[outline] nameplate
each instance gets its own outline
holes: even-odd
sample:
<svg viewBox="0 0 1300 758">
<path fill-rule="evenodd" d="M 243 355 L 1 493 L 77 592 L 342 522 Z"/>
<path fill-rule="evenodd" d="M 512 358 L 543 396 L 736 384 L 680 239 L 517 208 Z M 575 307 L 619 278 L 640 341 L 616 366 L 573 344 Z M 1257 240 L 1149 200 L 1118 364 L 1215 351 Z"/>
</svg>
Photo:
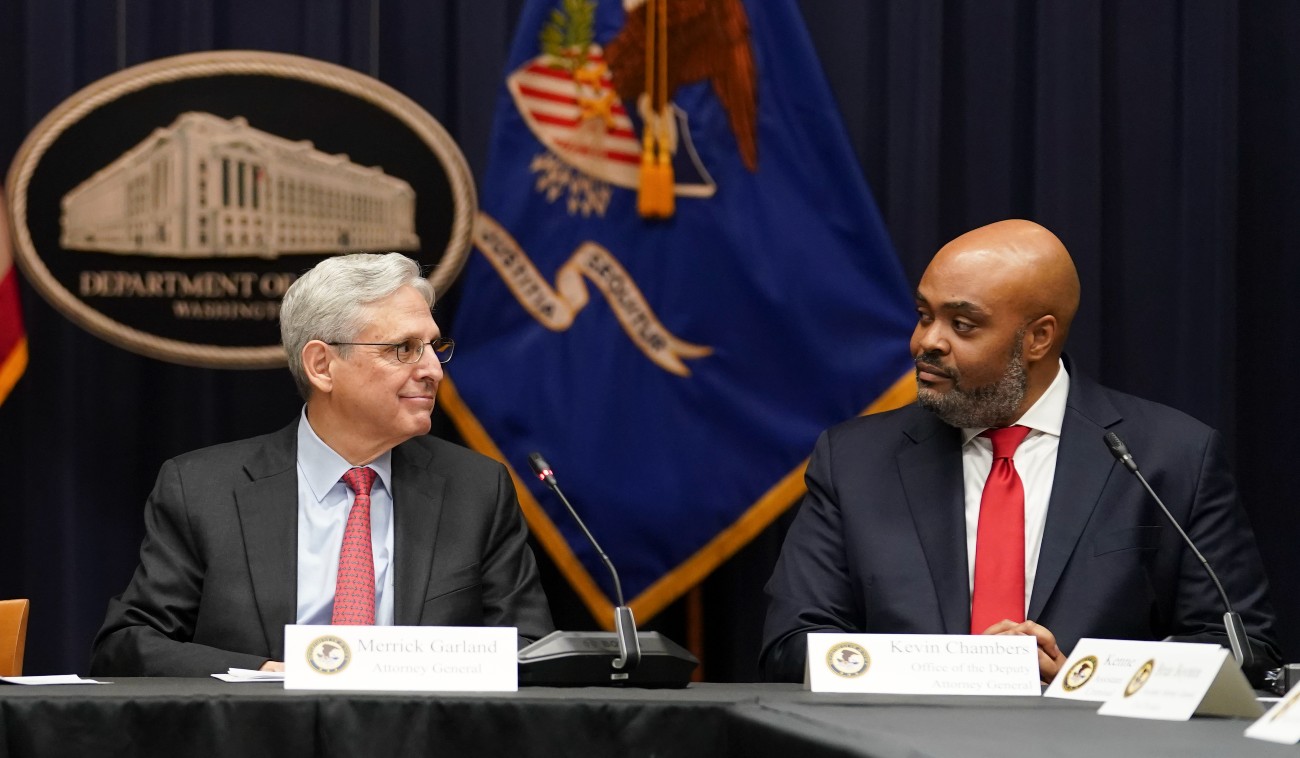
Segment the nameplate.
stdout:
<svg viewBox="0 0 1300 758">
<path fill-rule="evenodd" d="M 1256 739 L 1285 744 L 1297 744 L 1300 739 L 1300 686 L 1296 685 L 1258 720 L 1245 730 L 1245 736 Z"/>
<path fill-rule="evenodd" d="M 285 689 L 421 691 L 518 691 L 517 633 L 514 627 L 430 627 L 285 625 Z"/>
<path fill-rule="evenodd" d="M 808 654 L 805 686 L 814 692 L 972 695 L 1040 695 L 1036 641 L 1030 636 L 927 635 L 898 635 L 813 633 L 808 635 Z"/>
<path fill-rule="evenodd" d="M 1156 657 L 1166 643 L 1144 641 L 1083 638 L 1077 642 L 1071 654 L 1043 694 L 1046 697 L 1103 702 L 1123 691 L 1137 668 L 1146 661 Z M 1209 643 L 1182 643 L 1217 650 L 1219 646 Z"/>
<path fill-rule="evenodd" d="M 1155 652 L 1128 671 L 1123 688 L 1100 706 L 1098 713 L 1104 715 L 1172 721 L 1186 720 L 1195 715 L 1259 718 L 1263 711 L 1243 673 L 1227 649 L 1218 646 L 1182 643 L 1152 643 Z"/>
</svg>

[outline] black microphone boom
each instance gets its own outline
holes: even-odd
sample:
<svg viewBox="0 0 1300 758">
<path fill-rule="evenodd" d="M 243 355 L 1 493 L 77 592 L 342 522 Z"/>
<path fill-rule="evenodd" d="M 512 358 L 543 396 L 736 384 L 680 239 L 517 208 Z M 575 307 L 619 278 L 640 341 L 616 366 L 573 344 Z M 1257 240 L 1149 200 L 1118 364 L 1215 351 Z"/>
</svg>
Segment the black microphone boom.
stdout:
<svg viewBox="0 0 1300 758">
<path fill-rule="evenodd" d="M 1112 455 L 1134 474 L 1199 561 L 1220 595 L 1225 611 L 1223 618 L 1233 656 L 1240 667 L 1247 668 L 1254 665 L 1254 655 L 1241 617 L 1233 610 L 1228 597 L 1219 579 L 1207 561 L 1141 473 L 1133 457 L 1122 440 L 1113 432 L 1107 432 L 1103 438 Z"/>
<path fill-rule="evenodd" d="M 535 474 L 559 497 L 607 568 L 613 580 L 618 605 L 614 610 L 615 632 L 577 632 L 555 631 L 518 651 L 520 683 L 524 684 L 562 686 L 630 685 L 644 687 L 685 687 L 699 662 L 690 652 L 656 632 L 638 632 L 631 609 L 625 604 L 619 578 L 613 564 L 561 490 L 549 465 L 538 452 L 529 454 L 529 462 Z"/>
</svg>

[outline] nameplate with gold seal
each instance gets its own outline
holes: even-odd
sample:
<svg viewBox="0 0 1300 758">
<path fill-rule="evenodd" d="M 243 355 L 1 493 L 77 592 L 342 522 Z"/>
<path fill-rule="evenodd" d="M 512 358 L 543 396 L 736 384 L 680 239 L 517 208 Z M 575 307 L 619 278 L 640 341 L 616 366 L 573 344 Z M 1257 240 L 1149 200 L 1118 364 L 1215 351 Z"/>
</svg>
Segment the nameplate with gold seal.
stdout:
<svg viewBox="0 0 1300 758">
<path fill-rule="evenodd" d="M 817 692 L 968 695 L 1040 695 L 1040 689 L 1035 638 L 1026 636 L 934 635 L 905 635 L 813 633 L 808 635 L 808 654 L 805 687 Z"/>
<path fill-rule="evenodd" d="M 1243 732 L 1246 737 L 1284 744 L 1294 745 L 1300 742 L 1300 684 L 1294 686 L 1263 715 Z"/>
<path fill-rule="evenodd" d="M 285 689 L 415 691 L 518 691 L 517 630 L 513 627 L 438 627 L 311 625 L 285 625 Z"/>
<path fill-rule="evenodd" d="M 1055 678 L 1044 693 L 1044 697 L 1104 702 L 1121 693 L 1128 687 L 1134 674 L 1146 660 L 1157 658 L 1166 644 L 1196 645 L 1212 651 L 1219 649 L 1217 645 L 1205 643 L 1166 643 L 1151 641 L 1082 638 L 1076 644 Z"/>
<path fill-rule="evenodd" d="M 1155 642 L 1149 657 L 1138 661 L 1126 673 L 1124 687 L 1101 705 L 1097 713 L 1102 715 L 1161 720 L 1188 720 L 1194 715 L 1257 718 L 1265 711 L 1256 700 L 1251 686 L 1229 651 L 1219 646 L 1195 643 Z"/>
</svg>

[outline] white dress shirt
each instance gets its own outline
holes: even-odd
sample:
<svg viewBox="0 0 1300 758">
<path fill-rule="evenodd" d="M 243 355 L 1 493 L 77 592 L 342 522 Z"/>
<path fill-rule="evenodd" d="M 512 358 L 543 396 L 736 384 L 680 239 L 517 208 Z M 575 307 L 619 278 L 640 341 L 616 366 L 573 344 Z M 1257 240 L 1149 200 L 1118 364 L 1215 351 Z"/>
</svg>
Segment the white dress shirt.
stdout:
<svg viewBox="0 0 1300 758">
<path fill-rule="evenodd" d="M 297 432 L 298 531 L 296 623 L 301 624 L 331 624 L 339 556 L 347 519 L 356 494 L 340 479 L 352 466 L 318 437 L 311 427 L 304 406 Z M 394 542 L 391 455 L 391 449 L 367 465 L 378 473 L 371 491 L 371 529 L 376 581 L 376 625 L 394 624 L 392 559 Z"/>
<path fill-rule="evenodd" d="M 1015 452 L 1013 461 L 1025 493 L 1025 606 L 1027 610 L 1032 591 L 1054 477 L 1061 431 L 1069 390 L 1069 376 L 1061 361 L 1057 375 L 1044 393 L 1015 424 L 1029 427 L 1031 431 Z M 986 429 L 963 429 L 962 455 L 969 583 L 973 592 L 978 523 L 983 488 L 992 466 L 992 440 L 978 436 Z"/>
</svg>

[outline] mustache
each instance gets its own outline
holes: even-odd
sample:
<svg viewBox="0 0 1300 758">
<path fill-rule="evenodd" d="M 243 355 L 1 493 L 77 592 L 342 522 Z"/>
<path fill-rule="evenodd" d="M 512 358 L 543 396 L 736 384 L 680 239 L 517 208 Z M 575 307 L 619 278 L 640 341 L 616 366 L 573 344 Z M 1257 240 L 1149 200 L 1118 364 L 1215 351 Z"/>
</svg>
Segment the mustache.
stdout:
<svg viewBox="0 0 1300 758">
<path fill-rule="evenodd" d="M 943 366 L 940 355 L 935 351 L 927 351 L 914 356 L 914 362 L 918 370 L 924 370 L 928 372 L 944 376 L 951 379 L 955 377 L 956 371 Z"/>
</svg>

